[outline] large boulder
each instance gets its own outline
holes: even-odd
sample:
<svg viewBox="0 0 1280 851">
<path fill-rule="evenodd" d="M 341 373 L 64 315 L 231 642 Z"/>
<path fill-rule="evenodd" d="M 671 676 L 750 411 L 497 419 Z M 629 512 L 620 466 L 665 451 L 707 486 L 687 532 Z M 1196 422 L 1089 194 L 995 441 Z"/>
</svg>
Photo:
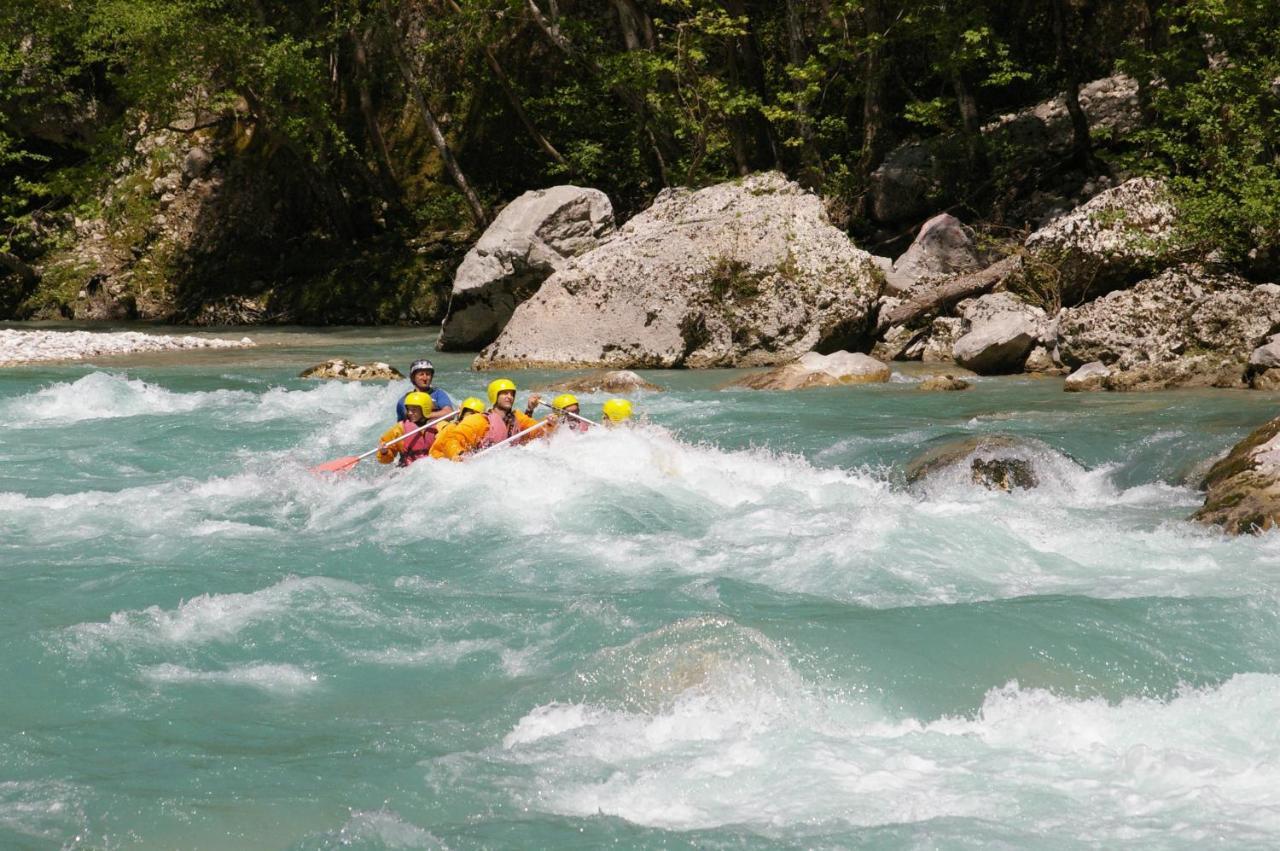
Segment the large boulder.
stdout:
<svg viewBox="0 0 1280 851">
<path fill-rule="evenodd" d="M 878 221 L 895 222 L 917 219 L 940 207 L 967 187 L 970 170 L 963 140 L 956 136 L 945 136 L 923 141 L 907 142 L 890 152 L 871 176 L 872 213 Z M 1015 113 L 1005 115 L 981 128 L 987 145 L 1000 150 L 1006 159 L 1027 163 L 1052 159 L 1068 151 L 1072 144 L 1072 125 L 1063 95 Z M 1117 137 L 1140 126 L 1141 114 L 1136 80 L 1123 74 L 1089 82 L 1081 88 L 1079 100 L 1094 133 L 1107 132 Z"/>
<path fill-rule="evenodd" d="M 1168 270 L 1129 289 L 1112 293 L 1083 306 L 1062 310 L 1057 321 L 1057 346 L 1062 361 L 1072 367 L 1096 361 L 1110 367 L 1112 373 L 1103 383 L 1107 389 L 1144 389 L 1175 386 L 1241 384 L 1250 355 L 1280 326 L 1280 291 L 1268 285 L 1257 287 L 1233 274 L 1210 271 L 1201 266 L 1187 265 Z"/>
<path fill-rule="evenodd" d="M 893 264 L 892 271 L 886 276 L 888 288 L 893 293 L 905 293 L 921 282 L 976 270 L 982 267 L 972 231 L 957 218 L 944 212 L 926 221 L 909 247 Z"/>
<path fill-rule="evenodd" d="M 1135 178 L 1097 195 L 1081 206 L 1031 234 L 1024 243 L 1031 259 L 1027 266 L 1027 274 L 1032 286 L 1055 294 L 1062 304 L 1070 306 L 1127 285 L 1172 263 L 1175 255 L 1174 224 L 1176 211 L 1164 183 L 1152 178 Z"/>
<path fill-rule="evenodd" d="M 1218 526 L 1230 534 L 1257 533 L 1271 529 L 1280 524 L 1280 418 L 1276 418 L 1256 430 L 1235 446 L 1227 456 L 1211 468 L 1202 485 L 1207 491 L 1205 504 L 1192 518 L 1198 521 Z"/>
<path fill-rule="evenodd" d="M 764 173 L 697 191 L 668 190 L 597 249 L 572 260 L 546 280 L 537 294 L 519 306 L 499 338 L 476 358 L 476 368 L 567 367 L 649 368 L 759 366 L 790 362 L 809 350 L 830 351 L 863 346 L 884 278 L 870 256 L 829 223 L 819 198 L 777 173 Z"/>
<path fill-rule="evenodd" d="M 867 355 L 841 351 L 826 355 L 811 352 L 804 355 L 796 362 L 780 366 L 766 372 L 746 376 L 732 382 L 726 386 L 765 390 L 789 390 L 868 383 L 883 383 L 889 381 L 891 372 L 887 365 Z"/>
<path fill-rule="evenodd" d="M 614 228 L 613 209 L 607 196 L 598 190 L 567 185 L 526 192 L 507 205 L 464 258 L 455 275 L 449 307 L 436 348 L 443 350 L 477 350 L 495 340 L 519 303 L 534 293 L 538 287 L 570 258 L 594 249 Z"/>
<path fill-rule="evenodd" d="M 1041 338 L 1046 318 L 1043 309 L 1026 304 L 1008 292 L 985 295 L 962 303 L 958 306 L 963 322 L 964 333 L 953 343 L 952 354 L 956 363 L 980 374 L 1006 374 L 1020 371 L 1032 349 Z"/>
</svg>

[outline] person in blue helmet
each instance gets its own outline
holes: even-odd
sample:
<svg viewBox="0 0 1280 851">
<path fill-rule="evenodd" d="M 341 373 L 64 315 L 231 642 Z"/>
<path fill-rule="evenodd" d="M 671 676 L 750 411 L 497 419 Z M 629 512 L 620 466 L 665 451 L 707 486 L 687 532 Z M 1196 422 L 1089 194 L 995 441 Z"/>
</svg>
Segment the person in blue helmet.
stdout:
<svg viewBox="0 0 1280 851">
<path fill-rule="evenodd" d="M 413 386 L 397 401 L 396 416 L 397 423 L 406 419 L 405 399 L 410 393 L 419 392 L 426 393 L 431 397 L 433 408 L 432 417 L 438 417 L 451 413 L 453 409 L 451 398 L 442 390 L 432 386 L 435 370 L 431 360 L 419 359 L 412 363 L 409 370 L 409 377 Z"/>
</svg>

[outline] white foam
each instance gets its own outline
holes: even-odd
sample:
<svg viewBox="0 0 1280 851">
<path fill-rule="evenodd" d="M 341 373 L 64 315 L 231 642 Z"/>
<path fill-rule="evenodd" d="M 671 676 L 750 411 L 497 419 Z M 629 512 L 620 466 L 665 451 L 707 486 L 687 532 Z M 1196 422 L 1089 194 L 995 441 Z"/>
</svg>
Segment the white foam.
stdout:
<svg viewBox="0 0 1280 851">
<path fill-rule="evenodd" d="M 0 367 L 43 361 L 78 360 L 101 356 L 173 350 L 242 348 L 256 345 L 250 338 L 244 337 L 238 340 L 210 337 L 157 335 L 137 332 L 115 332 L 16 330 L 0 329 Z"/>
<path fill-rule="evenodd" d="M 154 384 L 105 372 L 94 372 L 73 382 L 60 382 L 11 400 L 0 406 L 1 423 L 12 426 L 53 421 L 78 422 L 86 420 L 141 416 L 167 415 L 205 411 L 231 405 L 252 403 L 257 397 L 249 392 L 224 390 L 208 392 L 176 393 Z"/>
<path fill-rule="evenodd" d="M 398 647 L 365 651 L 351 651 L 350 656 L 355 660 L 381 665 L 401 667 L 454 667 L 464 658 L 485 652 L 500 657 L 508 649 L 496 639 L 470 639 L 455 641 L 439 641 L 413 648 Z"/>
<path fill-rule="evenodd" d="M 680 443 L 668 433 L 644 428 L 558 436 L 457 464 L 429 460 L 402 471 L 368 463 L 345 476 L 318 478 L 307 473 L 289 451 L 246 455 L 243 472 L 213 479 L 184 478 L 112 492 L 90 491 L 39 497 L 0 492 L 0 532 L 56 548 L 119 543 L 136 558 L 186 558 L 187 546 L 171 530 L 185 529 L 208 542 L 289 536 L 292 547 L 375 544 L 399 556 L 407 542 L 429 533 L 434 553 L 457 553 L 484 584 L 543 587 L 569 583 L 583 595 L 650 586 L 664 577 L 725 578 L 876 607 L 997 599 L 1028 594 L 1084 594 L 1099 597 L 1280 594 L 1271 561 L 1280 554 L 1280 535 L 1230 540 L 1182 520 L 1198 500 L 1187 488 L 1156 484 L 1117 488 L 1110 467 L 1088 470 L 1049 449 L 1031 456 L 1043 486 L 1010 493 L 986 491 L 961 474 L 944 473 L 917 491 L 899 489 L 879 472 L 818 468 L 800 458 L 759 449 L 732 451 Z M 369 393 L 358 402 L 375 419 L 385 399 Z"/>
<path fill-rule="evenodd" d="M 0 780 L 0 830 L 10 831 L 19 835 L 52 843 L 83 827 L 86 821 L 83 805 L 85 789 L 62 780 L 34 780 L 22 781 Z"/>
<path fill-rule="evenodd" d="M 534 773 L 534 782 L 509 786 L 518 805 L 572 818 L 607 814 L 649 827 L 683 830 L 744 826 L 766 832 L 826 823 L 873 827 L 961 818 L 1003 822 L 1016 810 L 1019 829 L 1047 839 L 1067 835 L 1110 846 L 1128 840 L 1194 842 L 1206 828 L 1228 846 L 1252 842 L 1280 831 L 1280 733 L 1273 721 L 1280 708 L 1280 675 L 1242 674 L 1217 687 L 1184 691 L 1171 699 L 1077 700 L 1011 684 L 991 692 L 974 718 L 892 719 L 874 706 L 800 687 L 745 674 L 723 659 L 718 672 L 650 711 L 620 709 L 596 703 L 547 703 L 526 713 L 495 749 L 476 758 L 509 760 Z"/>
<path fill-rule="evenodd" d="M 141 674 L 146 680 L 159 684 L 189 684 L 196 683 L 253 687 L 262 691 L 277 694 L 293 694 L 313 688 L 319 683 L 319 676 L 289 664 L 264 664 L 239 665 L 222 671 L 200 671 L 174 664 L 162 664 L 143 668 Z"/>
<path fill-rule="evenodd" d="M 289 577 L 274 585 L 251 593 L 205 594 L 183 602 L 170 611 L 154 605 L 140 611 L 114 612 L 106 622 L 82 623 L 69 628 L 67 632 L 72 648 L 81 653 L 90 653 L 107 646 L 152 646 L 197 645 L 235 640 L 243 631 L 261 623 L 275 621 L 284 615 L 319 613 L 334 617 L 359 615 L 362 611 L 352 598 L 362 595 L 361 587 L 345 581 L 321 577 Z"/>
<path fill-rule="evenodd" d="M 336 431 L 348 441 L 372 426 L 385 421 L 397 395 L 397 387 L 384 385 L 368 386 L 353 382 L 323 382 L 299 391 L 276 387 L 260 393 L 238 390 L 178 392 L 150 382 L 108 372 L 94 372 L 70 382 L 58 382 L 0 404 L 0 425 L 15 427 L 48 423 L 198 413 L 201 418 L 225 418 L 238 422 L 262 423 L 285 418 L 325 422 L 324 434 Z"/>
<path fill-rule="evenodd" d="M 373 847 L 395 849 L 448 849 L 447 845 L 428 831 L 405 820 L 394 812 L 384 809 L 375 811 L 353 810 L 349 819 L 335 833 L 329 834 L 338 847 Z"/>
</svg>

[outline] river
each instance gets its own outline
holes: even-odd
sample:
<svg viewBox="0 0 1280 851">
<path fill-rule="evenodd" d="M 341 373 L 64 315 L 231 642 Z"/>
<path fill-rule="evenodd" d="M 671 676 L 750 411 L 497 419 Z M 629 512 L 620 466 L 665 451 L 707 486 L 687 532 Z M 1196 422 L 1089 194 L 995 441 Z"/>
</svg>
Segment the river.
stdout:
<svg viewBox="0 0 1280 851">
<path fill-rule="evenodd" d="M 780 393 L 716 390 L 731 372 L 642 372 L 670 391 L 637 398 L 642 427 L 559 437 L 461 464 L 421 463 L 403 471 L 366 461 L 346 477 L 316 478 L 306 466 L 374 446 L 404 386 L 301 381 L 299 369 L 333 355 L 406 364 L 426 352 L 452 397 L 482 394 L 490 375 L 469 372 L 469 356 L 430 353 L 433 330 L 235 330 L 261 342 L 256 349 L 185 352 L 0 369 L 0 848 L 193 849 L 728 847 L 1276 847 L 1280 834 L 1280 535 L 1230 539 L 1185 521 L 1202 499 L 1189 484 L 1211 459 L 1278 411 L 1276 395 L 1235 391 L 1066 395 L 1059 379 L 991 378 L 962 393 L 920 393 L 910 368 L 886 385 Z M 987 492 L 958 474 L 908 488 L 901 468 L 923 448 L 945 438 L 997 432 L 1037 439 L 1037 490 Z M 523 390 L 555 373 L 514 373 Z M 584 414 L 597 416 L 604 395 L 583 395 Z"/>
</svg>

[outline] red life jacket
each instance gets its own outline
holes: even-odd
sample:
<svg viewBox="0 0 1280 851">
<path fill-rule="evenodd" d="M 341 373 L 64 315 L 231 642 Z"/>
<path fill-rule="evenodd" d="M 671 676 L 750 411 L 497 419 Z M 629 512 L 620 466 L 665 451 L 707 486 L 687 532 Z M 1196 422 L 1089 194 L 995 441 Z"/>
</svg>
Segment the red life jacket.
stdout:
<svg viewBox="0 0 1280 851">
<path fill-rule="evenodd" d="M 482 444 L 482 448 L 499 443 L 518 433 L 520 427 L 511 413 L 511 423 L 509 427 L 506 420 L 507 413 L 494 408 L 485 414 L 489 424 L 488 431 Z"/>
<path fill-rule="evenodd" d="M 420 431 L 400 441 L 399 445 L 399 465 L 407 466 L 417 460 L 427 456 L 436 437 L 435 428 Z M 407 419 L 401 422 L 401 427 L 406 435 L 421 426 Z"/>
</svg>

